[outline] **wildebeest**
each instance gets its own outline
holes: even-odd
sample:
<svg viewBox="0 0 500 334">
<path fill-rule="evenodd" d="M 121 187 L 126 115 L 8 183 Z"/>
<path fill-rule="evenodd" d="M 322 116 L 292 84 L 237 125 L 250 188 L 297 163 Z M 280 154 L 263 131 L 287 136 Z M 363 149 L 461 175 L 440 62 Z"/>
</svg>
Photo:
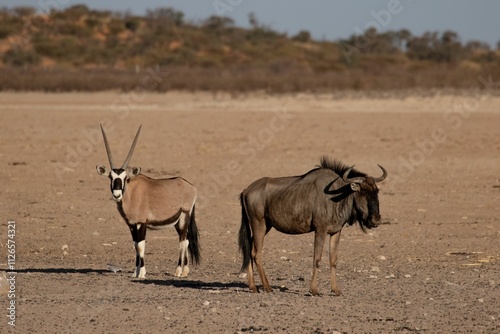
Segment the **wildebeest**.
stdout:
<svg viewBox="0 0 500 334">
<path fill-rule="evenodd" d="M 263 270 L 262 252 L 265 236 L 273 227 L 282 233 L 291 234 L 315 233 L 314 245 L 313 272 L 309 291 L 314 295 L 318 295 L 317 282 L 317 273 L 326 236 L 330 235 L 331 292 L 335 295 L 341 294 L 336 281 L 337 254 L 341 231 L 344 225 L 358 222 L 363 230 L 377 227 L 380 221 L 378 190 L 376 183 L 386 179 L 387 171 L 379 165 L 384 175 L 377 178 L 369 176 L 338 161 L 323 157 L 319 166 L 303 175 L 277 178 L 264 177 L 255 181 L 240 194 L 242 213 L 242 220 L 239 232 L 239 247 L 243 257 L 241 271 L 247 270 L 248 284 L 251 291 L 258 292 L 253 275 L 253 261 L 255 263 L 265 291 L 273 291 Z"/>
<path fill-rule="evenodd" d="M 146 272 L 144 260 L 146 228 L 155 228 L 174 225 L 179 237 L 179 256 L 178 263 L 175 273 L 176 277 L 185 277 L 189 274 L 188 256 L 196 265 L 200 260 L 199 234 L 195 219 L 195 203 L 197 196 L 196 188 L 190 183 L 181 177 L 154 179 L 141 174 L 141 167 L 128 167 L 130 161 L 140 133 L 141 127 L 139 128 L 127 157 L 121 167 L 115 166 L 107 138 L 101 124 L 101 129 L 107 154 L 111 169 L 109 172 L 105 166 L 100 165 L 96 167 L 98 174 L 109 177 L 112 197 L 116 202 L 118 210 L 130 229 L 136 251 L 136 269 L 133 277 L 145 278 Z"/>
</svg>

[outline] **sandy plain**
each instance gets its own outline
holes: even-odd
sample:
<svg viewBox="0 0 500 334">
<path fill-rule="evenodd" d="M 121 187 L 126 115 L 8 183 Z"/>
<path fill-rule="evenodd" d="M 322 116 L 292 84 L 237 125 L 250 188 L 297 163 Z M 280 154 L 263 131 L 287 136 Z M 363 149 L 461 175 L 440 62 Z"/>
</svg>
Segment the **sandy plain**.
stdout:
<svg viewBox="0 0 500 334">
<path fill-rule="evenodd" d="M 223 94 L 170 92 L 166 94 L 123 93 L 113 92 L 86 94 L 1 93 L 0 101 L 2 179 L 0 263 L 6 277 L 15 276 L 15 297 L 8 298 L 8 286 L 1 286 L 1 333 L 247 333 L 500 333 L 500 174 L 500 98 L 483 92 L 460 94 L 416 95 L 369 97 L 359 94 L 290 95 L 272 96 L 258 93 L 236 97 Z M 300 175 L 315 167 L 323 154 L 334 157 L 367 173 L 379 175 L 378 162 L 390 172 L 387 180 L 380 184 L 380 206 L 383 224 L 365 234 L 356 226 L 344 228 L 340 244 L 338 278 L 343 295 L 337 298 L 329 294 L 329 272 L 326 249 L 319 279 L 322 296 L 312 297 L 308 292 L 312 263 L 313 234 L 290 236 L 272 230 L 265 239 L 265 269 L 275 292 L 251 294 L 239 272 L 241 261 L 236 242 L 240 222 L 239 193 L 254 180 L 263 176 Z M 182 175 L 198 188 L 197 216 L 203 260 L 185 279 L 173 278 L 178 250 L 175 230 L 148 231 L 146 251 L 147 280 L 131 279 L 135 256 L 130 234 L 110 197 L 108 180 L 96 174 L 95 165 L 108 163 L 98 128 L 99 122 L 108 126 L 108 137 L 116 160 L 124 159 L 139 124 L 144 125 L 132 162 L 151 177 Z M 8 270 L 8 220 L 15 220 L 15 274 Z M 8 324 L 10 300 L 15 300 L 15 328 Z M 108 270 L 109 262 L 124 269 L 116 273 Z"/>
</svg>

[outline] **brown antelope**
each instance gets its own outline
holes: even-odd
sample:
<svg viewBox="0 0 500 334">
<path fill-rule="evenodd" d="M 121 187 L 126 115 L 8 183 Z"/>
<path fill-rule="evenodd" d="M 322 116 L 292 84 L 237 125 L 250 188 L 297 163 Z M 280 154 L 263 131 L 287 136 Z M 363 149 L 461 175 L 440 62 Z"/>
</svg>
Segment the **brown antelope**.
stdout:
<svg viewBox="0 0 500 334">
<path fill-rule="evenodd" d="M 250 290 L 258 293 L 253 274 L 253 261 L 256 265 L 265 292 L 273 291 L 263 269 L 262 252 L 265 236 L 273 227 L 282 233 L 291 234 L 315 233 L 314 243 L 313 272 L 309 291 L 314 295 L 318 295 L 317 274 L 322 255 L 325 238 L 329 235 L 331 278 L 331 290 L 334 295 L 341 295 L 336 279 L 337 254 L 341 231 L 344 225 L 352 225 L 357 221 L 363 230 L 377 227 L 380 221 L 378 190 L 376 183 L 384 180 L 388 172 L 379 165 L 383 173 L 382 177 L 373 177 L 345 165 L 340 162 L 323 157 L 320 166 L 300 176 L 272 178 L 266 177 L 255 181 L 241 193 L 242 220 L 239 233 L 239 248 L 243 255 L 242 271 L 246 270 Z"/>
<path fill-rule="evenodd" d="M 156 229 L 160 227 L 174 226 L 179 236 L 180 255 L 175 273 L 175 277 L 186 277 L 189 272 L 189 266 L 188 255 L 193 264 L 199 264 L 200 258 L 199 235 L 195 219 L 195 203 L 197 196 L 196 188 L 190 183 L 181 177 L 154 179 L 141 174 L 141 167 L 128 167 L 141 130 L 140 126 L 125 161 L 121 167 L 117 168 L 113 161 L 108 141 L 104 130 L 101 124 L 101 129 L 111 170 L 108 172 L 105 166 L 100 165 L 96 167 L 98 174 L 109 177 L 112 197 L 117 204 L 118 211 L 128 225 L 133 239 L 136 252 L 136 268 L 133 277 L 145 278 L 146 272 L 144 260 L 146 228 Z"/>
</svg>

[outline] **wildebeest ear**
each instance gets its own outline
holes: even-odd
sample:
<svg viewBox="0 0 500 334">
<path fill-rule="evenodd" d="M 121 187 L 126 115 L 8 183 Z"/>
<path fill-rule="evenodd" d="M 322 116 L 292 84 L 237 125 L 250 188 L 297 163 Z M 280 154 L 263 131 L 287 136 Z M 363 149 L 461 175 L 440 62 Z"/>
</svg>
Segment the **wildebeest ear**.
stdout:
<svg viewBox="0 0 500 334">
<path fill-rule="evenodd" d="M 107 175 L 107 168 L 105 166 L 101 165 L 97 165 L 96 168 L 98 174 L 101 175 Z"/>
<path fill-rule="evenodd" d="M 360 185 L 357 183 L 350 183 L 350 186 L 353 191 L 358 192 L 360 189 Z"/>
<path fill-rule="evenodd" d="M 141 171 L 141 168 L 139 167 L 133 167 L 131 168 L 130 169 L 130 176 L 131 176 L 135 177 L 139 175 Z"/>
</svg>

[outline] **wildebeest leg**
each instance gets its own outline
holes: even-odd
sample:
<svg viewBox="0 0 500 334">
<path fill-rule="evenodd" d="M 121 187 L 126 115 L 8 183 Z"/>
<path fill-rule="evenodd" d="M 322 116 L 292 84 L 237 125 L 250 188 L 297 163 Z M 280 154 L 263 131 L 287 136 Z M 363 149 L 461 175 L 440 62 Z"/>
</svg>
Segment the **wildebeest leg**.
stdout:
<svg viewBox="0 0 500 334">
<path fill-rule="evenodd" d="M 145 224 L 135 224 L 130 226 L 129 226 L 133 239 L 136 252 L 136 269 L 132 277 L 145 278 L 146 272 L 144 260 L 145 248 L 145 244 L 146 228 Z"/>
<path fill-rule="evenodd" d="M 341 292 L 337 285 L 336 274 L 336 269 L 338 257 L 338 248 L 341 232 L 340 231 L 335 234 L 330 235 L 329 246 L 330 265 L 331 269 L 331 290 L 334 295 L 337 296 L 341 295 Z"/>
<path fill-rule="evenodd" d="M 252 238 L 252 240 L 251 260 L 247 268 L 247 274 L 249 289 L 253 292 L 259 292 L 258 289 L 255 284 L 254 273 L 253 268 L 253 264 L 255 257 L 255 245 Z"/>
<path fill-rule="evenodd" d="M 318 295 L 317 280 L 317 274 L 321 260 L 322 256 L 323 250 L 326 234 L 320 231 L 315 232 L 314 246 L 313 267 L 313 271 L 310 288 L 311 295 Z"/>
<path fill-rule="evenodd" d="M 180 215 L 178 223 L 175 226 L 175 227 L 179 236 L 179 255 L 178 264 L 175 273 L 175 277 L 187 277 L 189 272 L 188 259 L 188 248 L 189 242 L 187 238 L 187 232 L 189 216 L 184 212 Z"/>
<path fill-rule="evenodd" d="M 253 237 L 254 249 L 252 253 L 261 281 L 266 292 L 272 292 L 272 289 L 268 281 L 264 271 L 262 257 L 262 253 L 264 242 L 264 238 L 266 234 L 269 230 L 266 226 L 264 219 L 260 221 L 256 220 L 252 222 Z M 249 285 L 250 287 L 250 280 Z"/>
</svg>

